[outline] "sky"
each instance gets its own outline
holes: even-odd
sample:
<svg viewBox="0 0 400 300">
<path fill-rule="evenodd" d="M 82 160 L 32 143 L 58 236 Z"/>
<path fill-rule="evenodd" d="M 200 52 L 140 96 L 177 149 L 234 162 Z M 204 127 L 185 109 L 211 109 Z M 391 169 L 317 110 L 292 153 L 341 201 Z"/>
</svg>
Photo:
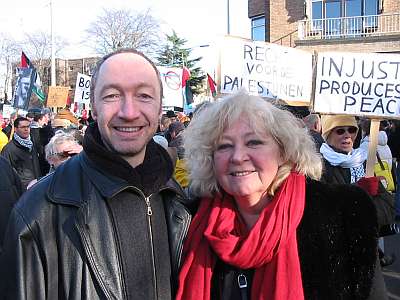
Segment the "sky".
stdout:
<svg viewBox="0 0 400 300">
<path fill-rule="evenodd" d="M 178 36 L 187 39 L 186 47 L 194 47 L 192 54 L 202 56 L 207 60 L 210 56 L 214 56 L 213 47 L 217 39 L 227 33 L 227 5 L 229 1 L 230 11 L 230 34 L 247 38 L 250 38 L 250 20 L 247 16 L 248 0 L 128 0 L 52 0 L 53 12 L 53 29 L 56 36 L 61 36 L 71 44 L 60 53 L 60 58 L 79 58 L 92 55 L 92 51 L 84 46 L 85 32 L 91 22 L 102 12 L 103 8 L 126 8 L 138 11 L 144 11 L 149 8 L 153 16 L 160 21 L 162 31 L 169 34 L 174 30 L 177 32 Z M 51 22 L 50 13 L 50 0 L 2 0 L 0 12 L 0 32 L 6 33 L 16 39 L 22 38 L 24 33 L 30 33 L 36 30 L 49 31 Z M 198 45 L 210 45 L 210 47 L 199 48 Z"/>
</svg>

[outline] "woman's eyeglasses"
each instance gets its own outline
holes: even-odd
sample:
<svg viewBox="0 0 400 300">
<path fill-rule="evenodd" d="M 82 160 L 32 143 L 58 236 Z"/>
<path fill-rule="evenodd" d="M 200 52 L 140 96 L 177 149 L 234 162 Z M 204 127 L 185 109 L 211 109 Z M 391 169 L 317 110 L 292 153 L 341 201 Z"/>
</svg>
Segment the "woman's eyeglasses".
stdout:
<svg viewBox="0 0 400 300">
<path fill-rule="evenodd" d="M 351 126 L 349 127 L 342 127 L 334 129 L 334 132 L 338 135 L 342 135 L 347 131 L 349 134 L 353 134 L 357 132 L 357 127 Z"/>
</svg>

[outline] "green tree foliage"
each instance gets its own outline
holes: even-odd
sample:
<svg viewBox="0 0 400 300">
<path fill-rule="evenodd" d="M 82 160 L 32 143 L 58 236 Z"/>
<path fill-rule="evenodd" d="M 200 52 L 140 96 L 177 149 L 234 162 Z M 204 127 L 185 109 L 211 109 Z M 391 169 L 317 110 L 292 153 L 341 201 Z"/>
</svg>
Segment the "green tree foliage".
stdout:
<svg viewBox="0 0 400 300">
<path fill-rule="evenodd" d="M 204 90 L 204 80 L 206 79 L 206 75 L 202 71 L 200 67 L 196 67 L 196 64 L 201 61 L 202 57 L 198 57 L 194 59 L 189 59 L 192 48 L 185 48 L 186 40 L 182 38 L 178 37 L 175 31 L 170 35 L 167 35 L 167 43 L 161 49 L 158 53 L 157 61 L 159 66 L 164 66 L 177 67 L 182 68 L 183 66 L 187 67 L 190 71 L 190 77 L 187 83 L 191 89 L 193 94 L 196 95 L 202 93 Z"/>
</svg>

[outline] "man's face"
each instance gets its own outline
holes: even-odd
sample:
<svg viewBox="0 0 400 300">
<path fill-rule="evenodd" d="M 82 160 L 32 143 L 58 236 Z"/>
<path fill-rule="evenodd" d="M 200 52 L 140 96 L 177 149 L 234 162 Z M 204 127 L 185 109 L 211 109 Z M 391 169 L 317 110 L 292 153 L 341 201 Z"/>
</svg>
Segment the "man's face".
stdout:
<svg viewBox="0 0 400 300">
<path fill-rule="evenodd" d="M 128 161 L 132 166 L 136 166 L 142 163 L 145 155 L 146 145 L 153 136 L 157 129 L 158 121 L 161 110 L 160 89 L 158 76 L 149 62 L 139 55 L 131 53 L 120 53 L 109 58 L 104 62 L 99 71 L 96 85 L 94 89 L 94 97 L 93 114 L 98 123 L 99 130 L 103 141 L 107 148 L 115 152 Z"/>
<path fill-rule="evenodd" d="M 21 121 L 20 123 L 19 121 L 18 127 L 15 128 L 15 133 L 19 136 L 24 139 L 28 138 L 30 134 L 30 122 L 28 121 Z"/>
</svg>

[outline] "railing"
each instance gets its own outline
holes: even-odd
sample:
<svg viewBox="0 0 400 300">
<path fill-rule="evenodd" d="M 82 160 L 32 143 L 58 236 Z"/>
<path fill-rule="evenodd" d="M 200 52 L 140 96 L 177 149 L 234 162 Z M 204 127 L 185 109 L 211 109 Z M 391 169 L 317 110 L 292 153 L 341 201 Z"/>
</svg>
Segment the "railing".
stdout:
<svg viewBox="0 0 400 300">
<path fill-rule="evenodd" d="M 297 33 L 298 29 L 295 30 L 279 38 L 271 42 L 278 44 L 291 47 L 295 47 L 296 46 L 294 42 L 296 33 Z"/>
<path fill-rule="evenodd" d="M 304 20 L 299 22 L 298 26 L 298 37 L 300 40 L 319 39 L 346 38 L 377 36 L 391 34 L 400 34 L 400 13 L 394 13 L 390 14 L 373 15 L 363 16 L 335 18 L 320 19 Z"/>
</svg>

